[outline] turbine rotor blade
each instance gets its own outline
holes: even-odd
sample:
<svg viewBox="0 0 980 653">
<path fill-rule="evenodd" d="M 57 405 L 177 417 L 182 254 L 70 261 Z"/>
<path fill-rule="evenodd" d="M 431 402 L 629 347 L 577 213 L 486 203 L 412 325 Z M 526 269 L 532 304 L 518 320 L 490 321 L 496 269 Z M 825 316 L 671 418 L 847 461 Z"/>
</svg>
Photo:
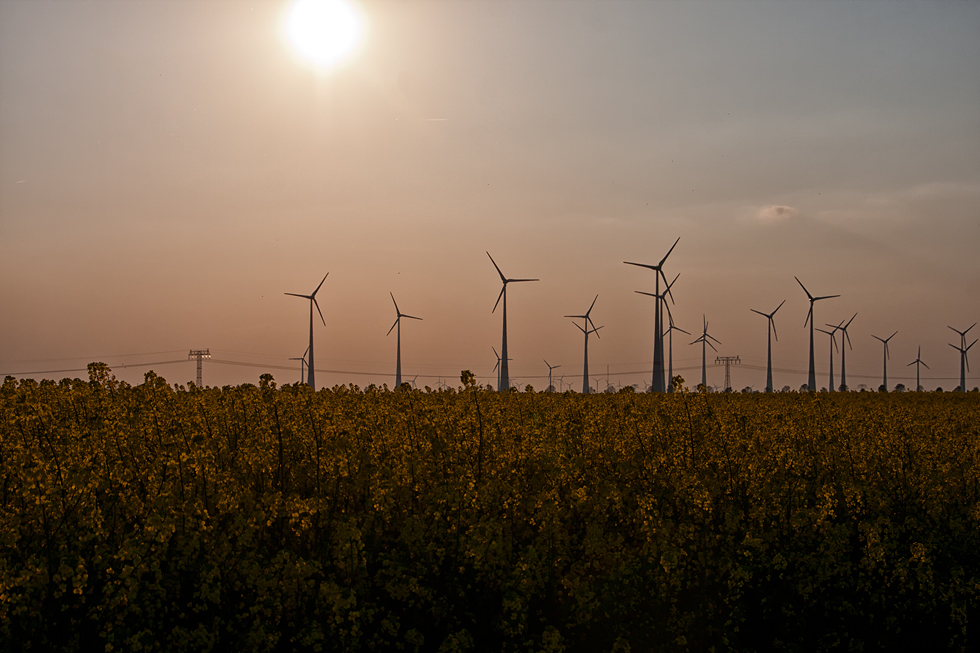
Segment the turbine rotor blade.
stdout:
<svg viewBox="0 0 980 653">
<path fill-rule="evenodd" d="M 766 314 L 759 311 L 755 309 L 750 309 L 750 311 L 751 311 L 765 317 L 769 318 L 769 315 Z"/>
<path fill-rule="evenodd" d="M 653 297 L 660 297 L 654 293 L 650 293 L 642 291 L 633 291 L 636 293 Z"/>
<path fill-rule="evenodd" d="M 631 262 L 624 261 L 624 264 L 626 264 L 645 268 L 654 270 L 659 272 L 659 267 L 646 264 Z"/>
<path fill-rule="evenodd" d="M 786 300 L 784 299 L 780 304 L 770 315 L 770 317 L 774 316 L 775 314 L 782 306 L 785 302 Z"/>
<path fill-rule="evenodd" d="M 798 278 L 798 277 L 793 276 L 798 282 L 799 284 L 804 290 L 811 302 L 815 299 L 814 298 L 809 292 Z"/>
<path fill-rule="evenodd" d="M 393 301 L 394 305 L 396 309 L 396 314 L 399 314 L 400 316 L 400 312 L 397 303 L 394 298 L 392 293 L 391 292 L 389 293 Z"/>
<path fill-rule="evenodd" d="M 397 318 L 396 319 L 392 326 L 386 334 L 387 335 L 385 336 L 390 335 L 391 331 L 395 329 L 395 328 L 398 324 L 401 317 Z"/>
<path fill-rule="evenodd" d="M 506 278 L 502 273 L 500 269 L 497 265 L 487 250 L 487 252 L 488 256 L 493 264 L 498 273 L 500 277 L 502 282 L 506 283 Z"/>
<path fill-rule="evenodd" d="M 422 318 L 417 317 L 409 315 L 403 314 L 399 314 L 399 317 L 403 317 L 422 321 Z"/>
<path fill-rule="evenodd" d="M 286 295 L 299 297 L 310 300 L 313 299 L 313 298 L 314 297 L 305 295 L 293 293 L 283 293 Z"/>
<path fill-rule="evenodd" d="M 492 311 L 493 314 L 499 304 L 501 299 L 504 295 L 506 288 L 506 280 L 499 295 Z"/>
<path fill-rule="evenodd" d="M 329 274 L 329 272 L 328 272 L 321 281 L 320 283 L 314 291 L 311 296 L 311 297 L 315 297 L 316 294 L 325 281 L 325 280 Z"/>
<path fill-rule="evenodd" d="M 822 296 L 813 298 L 812 302 L 813 301 L 817 301 L 830 298 L 835 298 L 840 297 L 839 293 L 838 295 Z"/>
<path fill-rule="evenodd" d="M 659 267 L 661 267 L 669 256 L 678 243 L 680 239 L 680 237 L 678 237 L 675 241 L 675 242 L 668 251 L 666 255 L 662 258 L 658 266 Z"/>
<path fill-rule="evenodd" d="M 770 324 L 772 327 L 774 336 L 778 342 L 778 333 L 777 333 L 773 317 L 771 315 L 767 317 L 769 317 Z M 775 312 L 774 310 L 773 314 L 773 316 Z"/>
<path fill-rule="evenodd" d="M 540 279 L 507 279 L 506 282 L 527 282 L 540 281 Z"/>
<path fill-rule="evenodd" d="M 325 321 L 322 315 L 322 313 L 315 298 L 316 297 L 311 297 L 312 303 L 316 306 L 318 314 L 320 315 L 322 323 L 325 327 Z"/>
<path fill-rule="evenodd" d="M 586 313 L 586 317 L 587 316 L 589 315 L 597 300 L 598 294 L 597 294 L 594 299 L 590 307 Z"/>
</svg>

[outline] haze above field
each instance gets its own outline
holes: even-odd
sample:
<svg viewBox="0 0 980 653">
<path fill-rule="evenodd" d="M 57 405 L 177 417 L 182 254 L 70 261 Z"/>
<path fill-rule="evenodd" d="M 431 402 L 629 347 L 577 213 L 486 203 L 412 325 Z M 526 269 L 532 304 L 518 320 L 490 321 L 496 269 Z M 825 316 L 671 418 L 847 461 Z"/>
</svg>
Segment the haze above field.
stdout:
<svg viewBox="0 0 980 653">
<path fill-rule="evenodd" d="M 893 333 L 888 381 L 914 385 L 916 347 L 922 346 L 924 387 L 958 385 L 958 337 L 946 325 L 964 329 L 980 319 L 980 38 L 980 2 L 361 2 L 367 35 L 359 50 L 336 67 L 323 71 L 301 59 L 282 34 L 287 2 L 228 2 L 0 2 L 0 372 L 61 379 L 93 360 L 106 361 L 121 379 L 139 383 L 147 367 L 119 365 L 184 359 L 189 349 L 210 348 L 205 384 L 254 382 L 268 368 L 280 383 L 296 381 L 308 337 L 308 303 L 282 293 L 309 293 L 329 271 L 318 298 L 327 323 L 316 328 L 316 366 L 319 386 L 394 381 L 393 292 L 402 311 L 424 319 L 402 324 L 403 374 L 433 387 L 469 368 L 489 384 L 500 343 L 500 312 L 490 314 L 501 285 L 486 250 L 509 276 L 542 279 L 508 289 L 510 377 L 543 389 L 549 360 L 568 384 L 581 375 L 582 335 L 564 315 L 584 312 L 598 293 L 592 318 L 604 328 L 590 344 L 591 374 L 618 383 L 650 383 L 654 301 L 633 291 L 653 291 L 654 274 L 622 262 L 657 263 L 678 236 L 681 240 L 664 269 L 675 285 L 675 323 L 693 334 L 674 341 L 674 367 L 693 385 L 700 376 L 700 348 L 691 346 L 705 314 L 721 354 L 742 358 L 731 379 L 735 388 L 765 386 L 766 320 L 750 311 L 776 308 L 775 386 L 806 382 L 808 333 L 803 326 L 809 304 L 794 275 L 815 295 L 841 294 L 816 306 L 817 326 L 857 314 L 847 361 L 850 386 L 881 383 L 882 338 Z M 194 379 L 194 362 L 151 366 L 173 383 Z M 817 334 L 817 385 L 827 383 L 828 337 Z M 967 386 L 980 380 L 979 344 Z M 722 384 L 723 368 L 709 367 L 709 384 Z"/>
</svg>

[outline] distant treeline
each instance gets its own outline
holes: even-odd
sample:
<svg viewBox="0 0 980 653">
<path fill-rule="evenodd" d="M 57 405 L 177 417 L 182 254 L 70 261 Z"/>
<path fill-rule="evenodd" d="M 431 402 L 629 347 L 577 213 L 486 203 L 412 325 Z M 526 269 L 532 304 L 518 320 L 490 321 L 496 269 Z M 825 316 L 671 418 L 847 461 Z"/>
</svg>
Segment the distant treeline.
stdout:
<svg viewBox="0 0 980 653">
<path fill-rule="evenodd" d="M 150 371 L 137 387 L 116 381 L 107 367 L 93 363 L 87 381 L 3 381 L 0 397 L 0 645 L 3 651 L 813 651 L 978 650 L 980 632 L 980 395 L 940 393 L 596 394 L 487 391 L 463 374 L 464 390 L 418 391 L 341 386 L 316 392 L 301 383 L 277 388 L 270 375 L 257 385 L 204 389 L 169 385 Z"/>
</svg>

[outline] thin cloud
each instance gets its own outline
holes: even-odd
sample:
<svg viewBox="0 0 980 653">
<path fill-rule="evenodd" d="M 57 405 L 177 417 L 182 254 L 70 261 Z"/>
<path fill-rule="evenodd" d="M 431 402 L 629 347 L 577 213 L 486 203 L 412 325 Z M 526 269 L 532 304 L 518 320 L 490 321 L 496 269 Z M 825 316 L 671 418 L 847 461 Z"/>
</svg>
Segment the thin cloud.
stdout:
<svg viewBox="0 0 980 653">
<path fill-rule="evenodd" d="M 757 217 L 760 221 L 767 222 L 780 222 L 793 219 L 799 216 L 800 211 L 794 207 L 785 205 L 768 205 L 761 208 L 757 213 Z"/>
</svg>

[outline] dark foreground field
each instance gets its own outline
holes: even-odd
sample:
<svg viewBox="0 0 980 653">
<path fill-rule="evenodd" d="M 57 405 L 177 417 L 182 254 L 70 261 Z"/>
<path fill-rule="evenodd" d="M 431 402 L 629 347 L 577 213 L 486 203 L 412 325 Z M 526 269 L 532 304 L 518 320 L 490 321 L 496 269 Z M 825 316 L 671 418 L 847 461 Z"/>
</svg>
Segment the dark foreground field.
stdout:
<svg viewBox="0 0 980 653">
<path fill-rule="evenodd" d="M 175 389 L 151 373 L 139 387 L 117 383 L 104 367 L 91 366 L 91 381 L 4 381 L 0 398 L 0 649 L 58 651 L 667 651 L 976 650 L 980 643 L 980 394 L 591 394 L 389 391 L 341 387 L 312 393 L 306 385 Z"/>
</svg>

